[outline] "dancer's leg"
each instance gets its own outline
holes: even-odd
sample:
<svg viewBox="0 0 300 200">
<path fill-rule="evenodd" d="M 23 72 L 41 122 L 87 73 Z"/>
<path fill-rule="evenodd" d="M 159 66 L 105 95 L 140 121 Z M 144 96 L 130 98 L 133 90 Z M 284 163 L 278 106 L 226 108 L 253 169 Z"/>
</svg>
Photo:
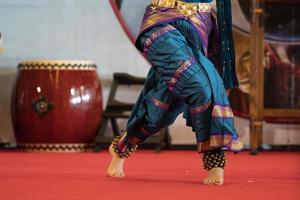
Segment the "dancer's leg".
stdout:
<svg viewBox="0 0 300 200">
<path fill-rule="evenodd" d="M 186 46 L 188 45 L 181 33 L 174 28 L 173 29 L 168 26 L 167 29 L 163 29 L 162 27 L 158 27 L 147 33 L 146 32 L 140 41 L 145 41 L 155 35 L 159 35 L 157 31 L 166 30 L 166 32 L 152 43 L 147 50 L 149 59 L 153 66 L 148 75 L 144 90 L 142 92 L 129 119 L 126 136 L 121 139 L 116 147 L 119 153 L 113 150 L 112 145 L 110 148 L 113 159 L 108 169 L 108 174 L 111 176 L 124 176 L 123 169 L 124 159 L 119 152 L 125 153 L 123 152 L 144 141 L 150 136 L 159 131 L 160 129 L 168 126 L 174 122 L 179 113 L 183 111 L 184 104 L 183 101 L 185 97 L 179 95 L 185 86 L 186 82 L 199 71 L 199 67 L 194 65 L 195 61 L 192 51 Z"/>
<path fill-rule="evenodd" d="M 207 76 L 200 63 L 197 63 L 201 70 L 194 76 L 190 79 L 186 87 L 182 92 L 182 95 L 187 96 L 186 102 L 189 106 L 189 108 L 185 110 L 184 117 L 187 118 L 187 124 L 191 126 L 196 135 L 197 142 L 209 140 L 211 129 L 212 101 L 213 101 L 212 96 L 211 87 L 209 82 Z M 220 149 L 211 149 L 204 152 L 198 152 L 203 154 L 203 164 L 205 169 L 209 171 L 207 177 L 203 180 L 204 184 L 213 184 L 222 185 L 224 181 L 224 175 L 225 157 L 224 152 Z"/>
<path fill-rule="evenodd" d="M 123 177 L 125 176 L 123 168 L 124 166 L 124 161 L 125 159 L 121 157 L 115 151 L 115 150 L 112 143 L 109 148 L 109 151 L 112 157 L 111 161 L 107 170 L 108 175 L 112 177 Z M 147 76 L 144 87 L 140 94 L 138 99 L 132 111 L 132 113 L 139 113 L 139 106 L 142 102 L 145 97 L 157 83 L 155 77 L 155 71 L 151 68 Z M 126 133 L 124 134 L 123 134 L 120 140 L 120 141 L 123 141 L 124 147 L 127 148 L 125 147 L 131 144 L 127 144 L 127 133 Z M 135 116 L 131 115 L 128 122 L 132 121 Z M 119 146 L 121 146 L 121 142 L 120 143 Z"/>
<path fill-rule="evenodd" d="M 225 152 L 221 149 L 216 149 L 212 150 L 209 150 L 203 153 L 203 161 L 204 169 L 209 170 L 208 175 L 203 181 L 204 184 L 211 185 L 211 184 L 216 185 L 222 185 L 224 182 L 224 168 L 226 164 Z"/>
<path fill-rule="evenodd" d="M 129 157 L 133 152 L 136 147 L 136 145 L 141 143 L 154 134 L 158 132 L 161 128 L 165 128 L 173 123 L 178 115 L 178 114 L 182 112 L 184 108 L 184 104 L 182 99 L 178 98 L 168 91 L 167 87 L 162 87 L 158 86 L 151 90 L 145 95 L 144 99 L 140 104 L 143 108 L 138 109 L 139 114 L 143 114 L 143 118 L 139 121 L 135 120 L 135 123 L 131 124 L 127 127 L 130 132 L 125 132 L 119 140 L 115 143 L 110 146 L 109 150 L 112 156 L 111 162 L 107 171 L 109 176 L 116 177 L 121 177 L 125 176 L 123 169 L 125 157 Z"/>
<path fill-rule="evenodd" d="M 175 29 L 170 32 L 168 32 L 154 41 L 147 50 L 148 54 L 148 58 L 153 65 L 155 71 L 152 78 L 156 81 L 150 81 L 158 84 L 151 84 L 151 89 L 144 88 L 144 91 L 135 107 L 128 123 L 127 134 L 117 145 L 117 152 L 125 151 L 142 142 L 160 129 L 165 127 L 173 123 L 177 116 L 182 111 L 184 103 L 190 104 L 189 112 L 192 123 L 193 129 L 196 133 L 198 142 L 209 140 L 211 133 L 211 128 L 216 129 L 216 125 L 212 126 L 211 122 L 212 118 L 213 104 L 211 84 L 203 67 L 195 58 L 194 52 L 189 46 L 183 35 Z M 219 167 L 214 165 L 210 170 L 207 183 L 219 184 L 223 184 L 223 173 L 222 166 Z M 144 34 L 144 41 L 152 36 L 150 31 L 150 35 Z M 124 160 L 119 152 L 119 162 L 123 164 Z M 217 123 L 222 130 L 226 130 L 222 123 Z M 212 178 L 218 176 L 217 180 Z M 155 33 L 156 36 L 160 34 Z M 207 151 L 212 150 L 208 148 Z"/>
</svg>

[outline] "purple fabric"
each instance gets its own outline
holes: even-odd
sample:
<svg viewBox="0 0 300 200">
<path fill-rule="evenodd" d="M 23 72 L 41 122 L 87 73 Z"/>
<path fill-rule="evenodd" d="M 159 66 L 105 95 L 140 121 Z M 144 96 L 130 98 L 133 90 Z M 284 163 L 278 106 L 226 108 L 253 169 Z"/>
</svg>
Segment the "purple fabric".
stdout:
<svg viewBox="0 0 300 200">
<path fill-rule="evenodd" d="M 217 33 L 213 33 L 213 37 L 209 37 L 212 30 L 217 31 L 217 27 L 216 20 L 212 20 L 212 16 L 211 13 L 202 12 L 198 12 L 190 17 L 188 18 L 181 14 L 175 9 L 158 8 L 154 8 L 151 6 L 147 6 L 142 23 L 139 35 L 141 35 L 148 30 L 157 25 L 170 23 L 174 21 L 185 19 L 191 23 L 198 34 L 198 38 L 200 38 L 202 42 L 202 48 L 205 55 L 211 57 L 214 64 L 218 64 L 217 62 L 218 58 L 217 56 L 218 44 Z M 137 45 L 138 49 L 142 50 L 142 48 Z M 139 39 L 137 37 L 137 42 Z"/>
</svg>

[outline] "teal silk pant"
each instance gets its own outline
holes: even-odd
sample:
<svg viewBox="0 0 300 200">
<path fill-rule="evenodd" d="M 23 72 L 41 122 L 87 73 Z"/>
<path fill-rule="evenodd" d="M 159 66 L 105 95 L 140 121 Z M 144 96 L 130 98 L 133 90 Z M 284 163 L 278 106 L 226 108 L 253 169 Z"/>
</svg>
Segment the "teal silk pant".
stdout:
<svg viewBox="0 0 300 200">
<path fill-rule="evenodd" d="M 204 54 L 202 50 L 201 38 L 196 34 L 188 21 L 184 20 L 180 20 L 170 23 L 157 26 L 141 36 L 139 41 L 144 47 L 144 52 L 152 67 L 148 73 L 144 87 L 136 103 L 128 122 L 126 141 L 131 144 L 140 144 L 152 135 L 172 124 L 180 113 L 183 113 L 187 125 L 191 126 L 196 135 L 199 153 L 214 148 L 226 148 L 235 151 L 234 146 L 237 140 L 238 136 L 234 128 L 233 118 L 222 80 L 214 66 Z"/>
</svg>

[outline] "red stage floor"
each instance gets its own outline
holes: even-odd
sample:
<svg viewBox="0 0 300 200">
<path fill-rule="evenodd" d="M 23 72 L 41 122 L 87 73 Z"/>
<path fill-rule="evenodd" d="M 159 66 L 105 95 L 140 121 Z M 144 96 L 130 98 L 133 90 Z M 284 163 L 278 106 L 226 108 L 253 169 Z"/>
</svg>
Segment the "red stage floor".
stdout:
<svg viewBox="0 0 300 200">
<path fill-rule="evenodd" d="M 28 153 L 6 152 L 0 153 L 0 199 L 7 200 L 95 200 L 111 199 L 116 200 L 170 200 L 216 200 L 223 200 L 227 199 L 234 200 L 275 200 L 279 199 L 290 200 L 300 200 L 300 153 L 263 152 L 258 156 L 250 156 L 246 151 L 237 155 L 229 154 L 229 163 L 225 175 L 225 186 L 205 186 L 201 184 L 201 180 L 205 175 L 205 171 L 201 169 L 201 162 L 198 154 L 191 151 L 164 151 L 160 154 L 156 154 L 151 151 L 138 151 L 133 157 L 128 159 L 126 165 L 126 179 L 112 179 L 107 177 L 105 171 L 110 158 L 107 152 L 97 153 L 62 154 L 56 153 Z"/>
</svg>

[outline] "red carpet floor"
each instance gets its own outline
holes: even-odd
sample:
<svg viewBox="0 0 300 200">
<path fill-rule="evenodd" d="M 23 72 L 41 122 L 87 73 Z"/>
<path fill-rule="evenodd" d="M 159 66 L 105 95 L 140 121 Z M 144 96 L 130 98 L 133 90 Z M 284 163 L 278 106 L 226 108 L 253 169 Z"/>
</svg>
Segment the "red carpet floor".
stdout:
<svg viewBox="0 0 300 200">
<path fill-rule="evenodd" d="M 108 199 L 117 200 L 186 200 L 213 200 L 217 199 L 244 200 L 300 200 L 300 153 L 263 152 L 258 156 L 250 156 L 246 151 L 237 155 L 229 154 L 228 158 L 229 162 L 225 175 L 225 186 L 205 186 L 201 184 L 201 180 L 205 175 L 205 171 L 201 169 L 201 162 L 198 154 L 191 151 L 164 151 L 160 154 L 156 154 L 151 151 L 138 151 L 133 157 L 127 160 L 126 167 L 126 179 L 112 179 L 107 177 L 105 171 L 110 158 L 107 152 L 97 153 L 89 153 L 69 154 L 4 152 L 0 153 L 0 200 L 104 200 Z"/>
</svg>

